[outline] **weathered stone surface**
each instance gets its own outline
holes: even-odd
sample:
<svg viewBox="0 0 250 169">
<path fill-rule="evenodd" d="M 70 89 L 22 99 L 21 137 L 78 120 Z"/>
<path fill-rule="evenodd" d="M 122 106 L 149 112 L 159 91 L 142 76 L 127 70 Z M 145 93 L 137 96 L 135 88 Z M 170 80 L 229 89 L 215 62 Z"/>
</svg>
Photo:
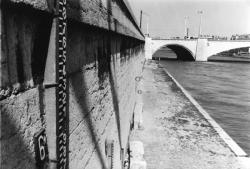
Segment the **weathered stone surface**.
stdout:
<svg viewBox="0 0 250 169">
<path fill-rule="evenodd" d="M 138 38 L 143 40 L 143 36 L 138 27 L 134 18 L 130 13 L 129 7 L 127 2 L 124 2 L 120 0 L 112 1 L 114 0 L 67 0 L 68 6 L 68 17 L 77 21 L 80 22 L 113 31 L 125 35 Z M 11 2 L 15 4 L 22 5 L 24 4 L 36 9 L 48 12 L 52 12 L 53 4 L 52 0 L 5 0 L 5 2 Z"/>
<path fill-rule="evenodd" d="M 126 153 L 127 143 L 130 130 L 130 124 L 135 103 L 136 86 L 135 77 L 140 76 L 143 62 L 143 42 L 131 37 L 138 33 L 134 26 L 124 13 L 126 13 L 119 3 L 113 2 L 112 6 L 116 6 L 114 12 L 117 18 L 130 28 L 117 27 L 117 32 L 107 31 L 104 25 L 108 23 L 105 17 L 103 21 L 98 14 L 99 20 L 94 21 L 100 25 L 93 24 L 94 17 L 91 23 L 83 24 L 69 19 L 68 25 L 67 68 L 69 84 L 69 135 L 69 151 L 69 166 L 74 169 L 87 168 L 104 168 L 109 163 L 105 149 L 105 141 L 108 139 L 114 140 L 114 160 L 112 161 L 117 169 L 121 168 L 121 156 Z M 46 127 L 47 122 L 44 118 L 44 104 L 43 91 L 38 92 L 37 85 L 43 84 L 43 76 L 50 35 L 50 31 L 52 22 L 52 17 L 46 13 L 32 9 L 46 10 L 46 1 L 29 1 L 13 0 L 14 4 L 4 7 L 3 27 L 1 65 L 1 93 L 4 97 L 0 97 L 1 125 L 1 135 L 0 142 L 2 147 L 1 162 L 1 167 L 8 169 L 35 168 L 35 158 L 33 138 L 34 134 L 42 128 L 50 129 Z M 105 8 L 106 1 L 102 1 L 103 6 L 99 6 L 98 10 Z M 91 1 L 94 8 L 101 4 Z M 76 3 L 76 1 L 70 1 L 69 6 Z M 84 6 L 83 0 L 80 4 Z M 31 9 L 27 4 L 33 6 Z M 94 9 L 89 6 L 90 11 Z M 2 72 L 5 72 L 4 77 Z"/>
<path fill-rule="evenodd" d="M 93 167 L 100 168 L 107 165 L 106 156 L 104 150 L 104 143 L 106 139 L 113 139 L 115 142 L 115 157 L 119 162 L 121 148 L 126 148 L 129 132 L 130 122 L 135 102 L 135 77 L 140 75 L 142 66 L 143 54 L 142 56 L 140 44 L 139 47 L 134 40 L 118 35 L 106 33 L 104 34 L 98 30 L 94 30 L 83 27 L 79 27 L 72 25 L 69 30 L 69 55 L 75 57 L 69 60 L 68 72 L 71 72 L 70 79 L 70 129 L 70 166 L 73 168 L 84 167 L 89 168 Z M 119 168 L 122 166 L 116 161 L 115 165 Z"/>
<path fill-rule="evenodd" d="M 48 3 L 50 0 L 2 0 L 4 1 L 1 3 L 6 3 L 10 2 L 14 3 L 18 5 L 23 5 L 23 4 L 31 6 L 37 9 L 44 10 L 48 10 L 49 8 L 49 3 Z M 55 0 L 51 0 L 52 1 L 53 1 Z"/>
<path fill-rule="evenodd" d="M 33 137 L 35 133 L 40 131 L 43 126 L 43 121 L 40 109 L 39 94 L 38 89 L 33 89 L 21 94 L 7 99 L 0 102 L 1 118 L 1 137 L 0 135 L 1 152 L 0 156 L 1 161 L 0 163 L 2 168 L 7 169 L 12 169 L 35 168 L 35 159 L 34 148 Z"/>
<path fill-rule="evenodd" d="M 34 83 L 38 83 L 41 82 L 40 76 L 43 76 L 44 63 L 46 59 L 48 44 L 48 42 L 51 25 L 50 20 L 47 16 L 40 13 L 34 10 L 11 7 L 9 7 L 2 11 L 2 45 L 3 45 L 1 57 L 0 76 L 0 89 L 7 90 L 9 89 L 11 94 L 16 94 L 24 90 L 34 87 Z M 4 95 L 0 94 L 0 100 L 4 99 L 9 95 Z"/>
<path fill-rule="evenodd" d="M 143 56 L 143 41 L 137 40 L 142 38 L 126 8 L 120 1 L 70 0 L 68 4 L 68 13 L 70 18 L 68 22 L 67 57 L 67 68 L 69 85 L 69 167 L 73 169 L 90 168 L 104 168 L 110 162 L 105 149 L 105 142 L 108 138 L 114 141 L 114 156 L 112 162 L 116 169 L 121 168 L 121 156 L 125 154 L 130 130 L 130 124 L 135 103 L 135 91 L 136 86 L 135 77 L 141 75 Z M 35 168 L 35 156 L 33 138 L 34 134 L 42 128 L 46 128 L 46 132 L 51 129 L 47 128 L 48 121 L 44 118 L 46 114 L 45 110 L 55 110 L 54 108 L 45 109 L 44 90 L 39 90 L 35 87 L 43 84 L 44 73 L 53 18 L 50 14 L 52 10 L 50 1 L 40 0 L 5 0 L 12 3 L 2 3 L 3 22 L 2 27 L 2 50 L 0 72 L 0 88 L 1 134 L 0 143 L 2 147 L 1 160 L 1 167 L 9 169 Z M 51 97 L 53 100 L 54 94 L 50 93 Z"/>
</svg>

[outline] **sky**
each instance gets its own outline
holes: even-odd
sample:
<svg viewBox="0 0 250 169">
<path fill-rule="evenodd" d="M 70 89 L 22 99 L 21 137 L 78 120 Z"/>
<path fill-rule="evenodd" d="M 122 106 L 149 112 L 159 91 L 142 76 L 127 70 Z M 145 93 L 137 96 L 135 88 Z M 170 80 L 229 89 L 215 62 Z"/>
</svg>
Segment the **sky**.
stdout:
<svg viewBox="0 0 250 169">
<path fill-rule="evenodd" d="M 200 16 L 198 13 L 201 9 L 203 12 L 202 16 L 201 33 L 205 35 L 215 35 L 231 37 L 231 35 L 236 34 L 250 34 L 250 0 L 128 0 L 139 24 L 140 10 L 142 10 L 144 14 L 143 13 L 142 29 L 145 34 L 148 20 L 149 33 L 151 37 L 160 37 L 164 38 L 175 37 L 183 37 L 185 33 L 185 18 L 186 18 L 189 29 L 190 36 L 197 36 L 199 30 Z"/>
</svg>

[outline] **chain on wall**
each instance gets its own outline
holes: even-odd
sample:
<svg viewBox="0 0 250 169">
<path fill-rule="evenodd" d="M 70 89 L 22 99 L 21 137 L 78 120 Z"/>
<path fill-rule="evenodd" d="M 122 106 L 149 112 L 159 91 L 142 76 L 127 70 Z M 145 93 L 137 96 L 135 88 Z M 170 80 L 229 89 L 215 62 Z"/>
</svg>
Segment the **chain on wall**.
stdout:
<svg viewBox="0 0 250 169">
<path fill-rule="evenodd" d="M 66 48 L 67 44 L 66 39 L 67 20 L 66 5 L 66 0 L 57 0 L 57 12 L 58 16 L 57 23 L 57 74 L 57 81 L 58 85 L 57 92 L 57 143 L 57 157 L 58 161 L 57 168 L 60 169 L 67 169 L 68 167 L 68 115 L 67 104 L 68 100 L 67 87 L 66 64 Z"/>
</svg>

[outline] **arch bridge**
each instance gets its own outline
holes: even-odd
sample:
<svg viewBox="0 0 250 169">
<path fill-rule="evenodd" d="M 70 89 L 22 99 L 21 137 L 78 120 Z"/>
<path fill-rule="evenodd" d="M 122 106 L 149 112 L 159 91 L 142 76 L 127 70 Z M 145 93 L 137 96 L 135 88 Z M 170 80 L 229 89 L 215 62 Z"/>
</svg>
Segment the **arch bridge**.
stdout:
<svg viewBox="0 0 250 169">
<path fill-rule="evenodd" d="M 182 60 L 205 61 L 211 56 L 219 53 L 233 49 L 243 48 L 246 47 L 250 47 L 250 41 L 248 40 L 219 40 L 197 39 L 188 40 L 184 39 L 153 39 L 149 37 L 146 37 L 145 48 L 145 55 L 146 59 L 152 59 L 153 54 L 160 49 L 164 47 L 167 47 L 173 50 L 177 55 L 178 59 Z"/>
</svg>

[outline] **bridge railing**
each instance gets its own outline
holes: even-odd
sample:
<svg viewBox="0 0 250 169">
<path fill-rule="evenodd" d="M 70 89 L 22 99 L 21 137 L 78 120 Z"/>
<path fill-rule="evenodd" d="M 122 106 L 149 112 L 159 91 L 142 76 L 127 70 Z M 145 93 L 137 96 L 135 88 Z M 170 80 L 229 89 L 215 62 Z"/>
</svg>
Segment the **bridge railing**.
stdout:
<svg viewBox="0 0 250 169">
<path fill-rule="evenodd" d="M 162 38 L 152 38 L 152 40 L 165 40 L 180 41 L 197 41 L 197 39 L 178 39 L 164 38 L 160 39 Z M 250 40 L 221 40 L 211 39 L 207 39 L 208 41 L 221 42 L 250 42 Z"/>
<path fill-rule="evenodd" d="M 220 40 L 208 39 L 208 41 L 212 41 L 225 42 L 250 42 L 250 40 Z"/>
<path fill-rule="evenodd" d="M 152 38 L 152 40 L 169 40 L 182 41 L 196 41 L 198 39 L 176 39 L 164 38 L 165 39 Z"/>
</svg>

